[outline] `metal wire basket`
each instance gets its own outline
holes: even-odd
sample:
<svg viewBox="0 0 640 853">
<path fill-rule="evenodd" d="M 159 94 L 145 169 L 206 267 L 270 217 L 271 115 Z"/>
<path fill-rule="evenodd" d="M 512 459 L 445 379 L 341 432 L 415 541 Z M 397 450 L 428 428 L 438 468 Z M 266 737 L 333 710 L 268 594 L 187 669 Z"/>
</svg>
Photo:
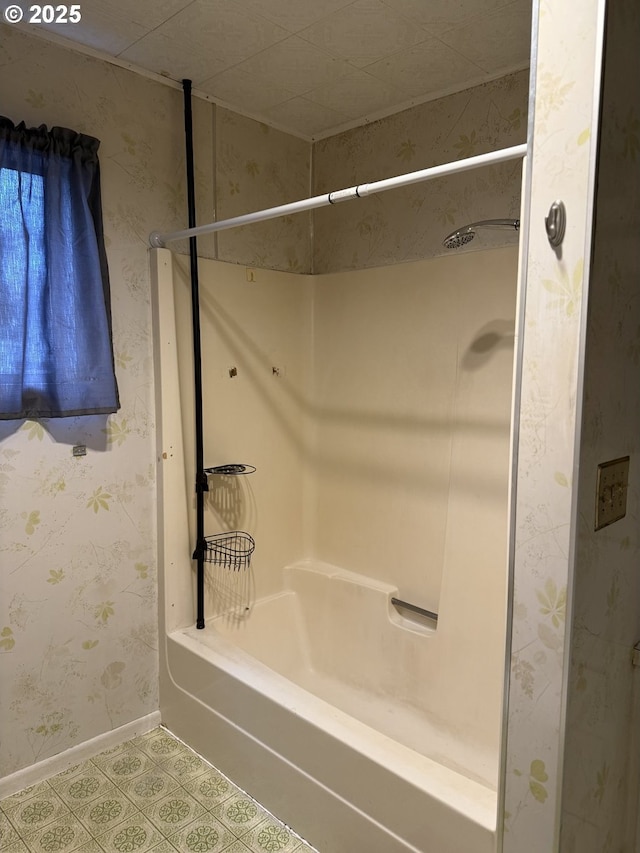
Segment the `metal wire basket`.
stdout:
<svg viewBox="0 0 640 853">
<path fill-rule="evenodd" d="M 255 549 L 255 541 L 249 534 L 243 531 L 233 531 L 205 537 L 206 548 L 204 556 L 204 561 L 220 566 L 231 569 L 235 571 L 249 568 L 252 555 Z"/>
<path fill-rule="evenodd" d="M 204 470 L 207 475 L 215 475 L 228 476 L 254 473 L 256 470 L 255 466 L 239 463 L 231 463 L 205 468 Z"/>
</svg>

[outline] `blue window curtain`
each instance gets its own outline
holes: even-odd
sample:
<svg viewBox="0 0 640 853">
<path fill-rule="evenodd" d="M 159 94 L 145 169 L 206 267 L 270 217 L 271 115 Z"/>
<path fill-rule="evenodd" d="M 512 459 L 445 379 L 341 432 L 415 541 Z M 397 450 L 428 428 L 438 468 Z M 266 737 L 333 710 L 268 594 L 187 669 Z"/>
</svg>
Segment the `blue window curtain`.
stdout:
<svg viewBox="0 0 640 853">
<path fill-rule="evenodd" d="M 64 128 L 29 128 L 0 116 L 0 419 L 49 418 L 112 413 L 120 408 L 113 356 L 109 279 L 102 225 L 98 140 Z"/>
</svg>

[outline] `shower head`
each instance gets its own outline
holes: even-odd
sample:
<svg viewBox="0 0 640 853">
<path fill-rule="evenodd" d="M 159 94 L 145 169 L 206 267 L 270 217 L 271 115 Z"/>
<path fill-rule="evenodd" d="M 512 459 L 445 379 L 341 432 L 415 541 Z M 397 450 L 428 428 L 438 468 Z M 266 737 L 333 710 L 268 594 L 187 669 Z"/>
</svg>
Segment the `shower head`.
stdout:
<svg viewBox="0 0 640 853">
<path fill-rule="evenodd" d="M 458 230 L 447 236 L 443 242 L 444 246 L 449 249 L 456 249 L 464 245 L 473 240 L 475 236 L 475 232 L 471 226 L 467 228 Z"/>
<path fill-rule="evenodd" d="M 444 239 L 443 244 L 447 249 L 456 249 L 467 244 L 474 239 L 477 228 L 482 227 L 497 228 L 508 229 L 518 231 L 520 226 L 520 220 L 516 219 L 494 219 L 475 222 L 465 226 L 451 233 Z"/>
</svg>

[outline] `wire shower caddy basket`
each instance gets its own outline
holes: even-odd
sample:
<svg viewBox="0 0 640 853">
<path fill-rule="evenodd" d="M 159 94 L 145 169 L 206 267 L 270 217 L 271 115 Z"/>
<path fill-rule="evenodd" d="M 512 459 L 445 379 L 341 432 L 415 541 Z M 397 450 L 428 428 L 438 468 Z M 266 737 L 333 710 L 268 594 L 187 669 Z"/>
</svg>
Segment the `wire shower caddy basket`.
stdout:
<svg viewBox="0 0 640 853">
<path fill-rule="evenodd" d="M 255 549 L 255 541 L 249 534 L 243 531 L 232 531 L 204 537 L 206 547 L 204 557 L 205 562 L 231 569 L 235 571 L 250 568 L 251 557 Z"/>
<path fill-rule="evenodd" d="M 252 536 L 246 532 L 235 530 L 204 537 L 204 561 L 208 563 L 237 571 L 250 568 L 251 557 L 255 549 L 255 542 Z M 208 476 L 215 475 L 224 477 L 255 473 L 255 466 L 237 463 L 232 463 L 204 468 L 204 473 Z"/>
<path fill-rule="evenodd" d="M 204 472 L 208 475 L 231 476 L 254 473 L 256 470 L 255 466 L 239 463 L 231 463 L 205 468 L 204 467 Z"/>
</svg>

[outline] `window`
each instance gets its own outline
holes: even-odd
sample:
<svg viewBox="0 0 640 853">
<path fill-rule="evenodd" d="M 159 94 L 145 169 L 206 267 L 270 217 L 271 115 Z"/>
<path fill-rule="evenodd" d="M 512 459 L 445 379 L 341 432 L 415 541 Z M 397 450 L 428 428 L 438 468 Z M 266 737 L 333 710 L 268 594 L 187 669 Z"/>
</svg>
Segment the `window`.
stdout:
<svg viewBox="0 0 640 853">
<path fill-rule="evenodd" d="M 115 412 L 119 407 L 117 384 L 114 373 L 108 271 L 103 241 L 97 140 L 63 128 L 26 128 L 0 116 L 0 326 L 0 419 L 46 418 Z"/>
</svg>

